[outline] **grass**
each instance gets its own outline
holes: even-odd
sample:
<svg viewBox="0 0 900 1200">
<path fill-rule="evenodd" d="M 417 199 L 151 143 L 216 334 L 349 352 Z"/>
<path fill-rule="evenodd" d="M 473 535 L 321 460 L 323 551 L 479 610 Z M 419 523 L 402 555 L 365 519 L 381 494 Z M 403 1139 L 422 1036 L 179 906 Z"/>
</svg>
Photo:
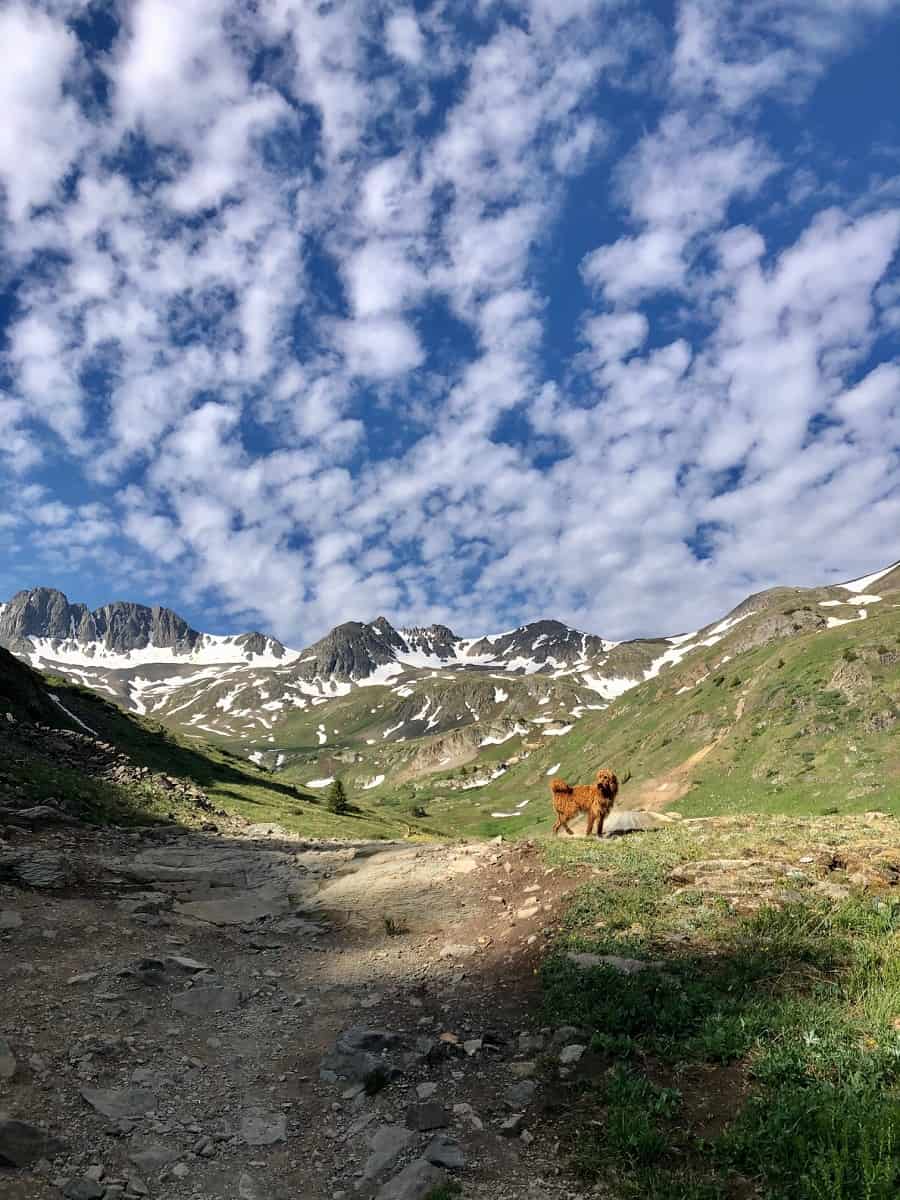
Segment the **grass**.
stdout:
<svg viewBox="0 0 900 1200">
<path fill-rule="evenodd" d="M 775 820 L 676 828 L 639 840 L 607 844 L 548 844 L 547 855 L 558 867 L 576 863 L 594 868 L 595 878 L 579 891 L 542 973 L 546 1020 L 585 1028 L 600 1070 L 572 1085 L 573 1129 L 568 1153 L 581 1180 L 610 1195 L 658 1200 L 728 1200 L 754 1196 L 779 1200 L 893 1200 L 900 1191 L 900 901 L 893 894 L 854 895 L 835 903 L 801 887 L 748 912 L 761 898 L 750 894 L 739 905 L 668 881 L 672 868 L 696 859 L 778 853 L 783 862 L 796 862 L 808 845 L 830 841 L 864 857 L 873 840 L 872 827 L 845 819 L 839 822 Z M 581 971 L 565 957 L 571 950 L 635 957 L 660 966 L 623 976 L 602 965 Z"/>
<path fill-rule="evenodd" d="M 10 684 L 37 683 L 34 703 L 45 705 L 39 716 L 45 722 L 82 732 L 77 724 L 68 721 L 63 712 L 45 698 L 47 686 L 59 697 L 65 706 L 101 738 L 126 754 L 134 765 L 148 768 L 151 773 L 190 781 L 202 790 L 212 810 L 220 809 L 256 823 L 275 824 L 313 836 L 348 838 L 401 838 L 410 827 L 398 817 L 355 802 L 345 815 L 328 812 L 323 798 L 254 765 L 223 747 L 187 745 L 182 738 L 155 721 L 127 713 L 97 694 L 61 679 L 17 672 L 2 675 L 8 693 L 18 702 Z M 21 750 L 2 757 L 0 781 L 32 804 L 55 798 L 88 821 L 101 824 L 138 824 L 166 819 L 191 824 L 211 819 L 210 811 L 182 801 L 153 782 L 119 784 L 91 776 L 31 751 L 23 756 Z M 17 704 L 9 709 L 29 718 L 33 713 Z"/>
</svg>

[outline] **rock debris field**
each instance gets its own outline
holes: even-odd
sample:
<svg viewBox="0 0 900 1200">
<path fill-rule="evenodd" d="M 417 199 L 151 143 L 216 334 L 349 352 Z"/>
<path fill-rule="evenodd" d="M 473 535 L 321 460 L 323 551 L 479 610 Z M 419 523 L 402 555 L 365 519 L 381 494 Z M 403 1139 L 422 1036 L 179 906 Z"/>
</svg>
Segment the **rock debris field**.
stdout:
<svg viewBox="0 0 900 1200">
<path fill-rule="evenodd" d="M 551 1200 L 578 1196 L 559 1169 L 553 1120 L 542 1120 L 542 1063 L 555 1061 L 563 1078 L 582 1053 L 577 1030 L 536 1029 L 536 966 L 572 880 L 544 866 L 533 846 L 311 842 L 265 827 L 249 827 L 238 837 L 156 828 L 142 831 L 41 828 L 38 820 L 0 839 L 0 1188 L 9 1200 L 165 1197 L 169 1200 L 349 1200 L 421 1200 L 455 1179 L 468 1197 Z"/>
</svg>

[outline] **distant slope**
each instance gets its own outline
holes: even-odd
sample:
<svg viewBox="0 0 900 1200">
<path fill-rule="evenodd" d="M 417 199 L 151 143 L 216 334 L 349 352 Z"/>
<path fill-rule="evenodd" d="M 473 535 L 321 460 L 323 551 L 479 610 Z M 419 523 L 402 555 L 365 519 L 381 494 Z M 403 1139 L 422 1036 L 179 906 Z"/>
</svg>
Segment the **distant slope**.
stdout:
<svg viewBox="0 0 900 1200">
<path fill-rule="evenodd" d="M 820 588 L 778 587 L 749 596 L 722 618 L 690 633 L 617 644 L 548 619 L 478 638 L 460 638 L 444 625 L 397 630 L 385 619 L 341 624 L 305 651 L 290 650 L 259 633 L 230 638 L 197 633 L 172 612 L 121 603 L 90 612 L 49 588 L 20 594 L 0 610 L 0 643 L 5 636 L 17 653 L 166 726 L 183 749 L 193 746 L 200 757 L 233 754 L 278 774 L 279 780 L 316 798 L 339 776 L 363 809 L 395 823 L 422 809 L 421 797 L 444 815 L 434 821 L 447 830 L 527 827 L 533 799 L 550 767 L 581 778 L 599 755 L 632 770 L 631 802 L 654 806 L 698 796 L 698 785 L 710 772 L 725 771 L 724 757 L 753 711 L 758 692 L 745 675 L 758 672 L 752 654 L 793 662 L 795 650 L 807 660 L 868 638 L 895 616 L 900 597 L 900 565 L 895 563 L 860 579 Z M 790 790 L 794 776 L 769 762 L 750 775 L 745 794 L 756 804 Z M 884 716 L 865 718 L 889 722 L 895 695 L 881 660 L 863 689 Z M 815 801 L 807 770 L 800 782 L 802 796 Z M 804 747 L 805 762 L 815 761 L 816 749 Z M 816 686 L 839 692 L 828 677 Z M 756 745 L 771 741 L 757 730 Z"/>
<path fill-rule="evenodd" d="M 318 837 L 400 837 L 410 828 L 404 820 L 356 804 L 347 815 L 331 814 L 316 795 L 259 769 L 223 749 L 190 747 L 159 723 L 125 713 L 114 704 L 61 678 L 45 677 L 0 648 L 0 826 L 7 814 L 51 802 L 69 815 L 92 822 L 137 823 L 167 819 L 195 825 L 223 818 L 277 825 Z"/>
<path fill-rule="evenodd" d="M 872 591 L 806 593 L 783 588 L 751 598 L 731 615 L 722 639 L 707 647 L 701 639 L 680 659 L 600 713 L 590 713 L 555 747 L 543 747 L 485 788 L 476 801 L 482 806 L 456 818 L 459 825 L 486 833 L 523 831 L 546 825 L 549 803 L 546 793 L 548 772 L 585 780 L 599 764 L 632 774 L 619 799 L 622 805 L 649 808 L 672 807 L 686 816 L 761 811 L 817 813 L 887 809 L 900 815 L 900 573 L 896 569 L 866 583 Z M 431 803 L 438 813 L 460 803 L 452 796 Z M 491 812 L 514 812 L 524 799 L 528 803 L 513 817 L 493 818 Z"/>
</svg>

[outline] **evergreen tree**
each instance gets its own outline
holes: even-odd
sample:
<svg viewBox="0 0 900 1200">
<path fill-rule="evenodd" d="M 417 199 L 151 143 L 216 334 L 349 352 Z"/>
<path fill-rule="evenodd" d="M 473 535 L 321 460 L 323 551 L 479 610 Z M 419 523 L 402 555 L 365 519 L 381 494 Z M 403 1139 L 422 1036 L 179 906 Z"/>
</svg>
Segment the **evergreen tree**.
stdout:
<svg viewBox="0 0 900 1200">
<path fill-rule="evenodd" d="M 342 814 L 347 812 L 349 807 L 349 803 L 343 783 L 340 779 L 335 779 L 328 791 L 326 801 L 328 810 L 337 814 Z"/>
</svg>

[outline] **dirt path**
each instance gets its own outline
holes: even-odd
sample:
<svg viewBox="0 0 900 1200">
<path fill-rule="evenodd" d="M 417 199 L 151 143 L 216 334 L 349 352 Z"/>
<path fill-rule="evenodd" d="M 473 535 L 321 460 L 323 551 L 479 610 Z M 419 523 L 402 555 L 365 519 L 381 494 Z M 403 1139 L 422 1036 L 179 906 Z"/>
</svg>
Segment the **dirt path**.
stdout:
<svg viewBox="0 0 900 1200">
<path fill-rule="evenodd" d="M 541 1041 L 518 1041 L 535 1021 L 535 966 L 572 880 L 546 870 L 533 847 L 490 844 L 429 846 L 317 843 L 280 838 L 254 840 L 195 834 L 72 831 L 19 835 L 0 850 L 0 1156 L 4 1151 L 3 1114 L 49 1131 L 64 1144 L 34 1147 L 21 1167 L 0 1169 L 0 1190 L 11 1200 L 164 1196 L 169 1200 L 330 1200 L 381 1195 L 413 1200 L 426 1193 L 396 1174 L 426 1151 L 455 1170 L 467 1197 L 552 1199 L 578 1195 L 559 1180 L 551 1123 L 544 1123 L 529 1073 Z M 359 1026 L 374 1032 L 350 1053 L 334 1055 L 337 1039 Z M 370 1051 L 380 1066 L 368 1095 L 361 1082 Z M 444 1168 L 425 1163 L 420 1179 Z"/>
</svg>

